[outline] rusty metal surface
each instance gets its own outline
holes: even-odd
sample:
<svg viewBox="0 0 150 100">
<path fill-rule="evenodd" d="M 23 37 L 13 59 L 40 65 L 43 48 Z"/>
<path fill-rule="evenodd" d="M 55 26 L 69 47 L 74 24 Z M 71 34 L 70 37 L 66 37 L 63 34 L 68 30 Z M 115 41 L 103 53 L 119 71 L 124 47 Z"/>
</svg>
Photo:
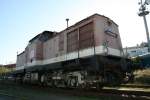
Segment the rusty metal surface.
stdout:
<svg viewBox="0 0 150 100">
<path fill-rule="evenodd" d="M 122 48 L 121 41 L 118 29 L 113 23 L 111 25 L 107 25 L 107 23 L 103 23 L 106 24 L 106 27 L 104 32 L 105 40 L 108 41 L 108 46 L 115 49 L 119 49 Z"/>
<path fill-rule="evenodd" d="M 60 52 L 64 50 L 64 35 L 65 34 L 61 33 L 59 35 L 59 50 Z"/>
<path fill-rule="evenodd" d="M 40 42 L 36 45 L 36 55 L 35 56 L 36 60 L 42 60 L 43 58 L 43 44 L 44 43 Z"/>
<path fill-rule="evenodd" d="M 87 47 L 92 47 L 94 44 L 94 34 L 93 23 L 92 22 L 84 26 L 79 29 L 79 45 L 80 49 L 89 48 Z"/>
<path fill-rule="evenodd" d="M 57 36 L 53 38 L 44 43 L 43 50 L 43 55 L 44 59 L 48 59 L 53 58 L 58 56 L 59 50 L 59 37 Z"/>
<path fill-rule="evenodd" d="M 16 66 L 18 67 L 19 66 L 23 66 L 26 62 L 26 57 L 25 52 L 20 53 L 22 54 L 17 55 L 17 61 Z"/>
<path fill-rule="evenodd" d="M 70 52 L 78 50 L 78 30 L 77 29 L 67 34 L 67 52 Z"/>
<path fill-rule="evenodd" d="M 104 42 L 108 41 L 108 46 L 115 49 L 119 49 L 122 48 L 121 41 L 118 29 L 118 27 L 112 20 L 112 24 L 110 25 L 106 25 L 108 24 L 107 22 L 108 18 L 101 16 L 95 15 L 92 17 L 90 17 L 85 20 L 84 20 L 77 24 L 75 24 L 69 28 L 66 29 L 62 32 L 56 34 L 58 35 L 53 36 L 47 41 L 46 41 L 42 44 L 36 41 L 37 40 L 32 41 L 32 43 L 27 46 L 25 50 L 25 62 L 27 63 L 31 63 L 31 61 L 40 60 L 44 60 L 57 57 L 63 55 L 64 55 L 68 52 L 72 52 L 88 48 L 90 47 L 99 46 L 103 45 Z M 113 32 L 117 34 L 118 35 L 117 38 L 112 37 L 108 35 L 104 32 L 106 28 L 111 28 Z M 23 57 L 19 59 L 24 59 Z M 20 62 L 22 63 L 21 60 Z"/>
</svg>

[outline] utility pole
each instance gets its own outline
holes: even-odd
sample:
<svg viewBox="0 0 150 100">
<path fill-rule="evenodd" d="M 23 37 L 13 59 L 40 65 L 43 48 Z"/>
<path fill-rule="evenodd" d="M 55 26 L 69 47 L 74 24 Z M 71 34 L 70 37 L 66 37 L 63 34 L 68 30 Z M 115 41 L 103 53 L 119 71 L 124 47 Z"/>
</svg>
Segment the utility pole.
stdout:
<svg viewBox="0 0 150 100">
<path fill-rule="evenodd" d="M 138 15 L 143 17 L 145 27 L 147 39 L 148 47 L 148 52 L 150 52 L 150 45 L 149 32 L 147 23 L 146 16 L 147 15 L 149 14 L 149 11 L 146 11 L 146 5 L 149 5 L 150 4 L 150 0 L 145 0 L 144 4 L 142 0 L 138 3 L 140 4 L 139 14 Z"/>
</svg>

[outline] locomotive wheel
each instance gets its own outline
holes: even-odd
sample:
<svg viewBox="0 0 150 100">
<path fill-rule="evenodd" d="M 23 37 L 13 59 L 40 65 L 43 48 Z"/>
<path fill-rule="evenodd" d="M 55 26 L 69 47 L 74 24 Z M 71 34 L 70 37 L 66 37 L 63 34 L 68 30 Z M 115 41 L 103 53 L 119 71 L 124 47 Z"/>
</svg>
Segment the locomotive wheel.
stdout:
<svg viewBox="0 0 150 100">
<path fill-rule="evenodd" d="M 100 88 L 100 84 L 98 83 L 96 83 L 96 90 L 99 90 Z"/>
<path fill-rule="evenodd" d="M 53 80 L 52 85 L 54 87 L 58 87 L 58 81 L 57 80 Z"/>
<path fill-rule="evenodd" d="M 46 80 L 47 82 L 46 77 L 44 74 L 40 76 L 40 85 L 43 87 L 47 86 L 47 84 Z"/>
<path fill-rule="evenodd" d="M 107 72 L 105 77 L 106 81 L 107 84 L 110 85 L 116 85 L 120 83 L 120 77 L 115 73 L 111 72 Z"/>
<path fill-rule="evenodd" d="M 89 83 L 86 83 L 84 88 L 85 90 L 89 90 L 91 86 Z"/>
<path fill-rule="evenodd" d="M 76 79 L 74 78 L 69 78 L 67 81 L 67 87 L 77 87 L 78 84 Z"/>
<path fill-rule="evenodd" d="M 72 87 L 76 87 L 76 81 L 73 77 L 70 81 L 70 86 Z"/>
<path fill-rule="evenodd" d="M 82 89 L 86 88 L 86 83 L 83 83 L 78 86 L 78 87 Z"/>
</svg>

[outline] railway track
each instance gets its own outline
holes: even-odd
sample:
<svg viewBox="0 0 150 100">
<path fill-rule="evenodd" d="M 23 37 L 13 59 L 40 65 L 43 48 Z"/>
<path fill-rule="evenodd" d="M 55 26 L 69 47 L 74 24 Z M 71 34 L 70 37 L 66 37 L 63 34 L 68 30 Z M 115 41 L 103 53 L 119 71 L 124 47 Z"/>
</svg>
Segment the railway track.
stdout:
<svg viewBox="0 0 150 100">
<path fill-rule="evenodd" d="M 138 91 L 128 90 L 124 90 L 110 89 L 112 88 L 108 89 L 102 89 L 98 90 L 94 88 L 88 89 L 71 88 L 66 88 L 62 87 L 58 88 L 44 88 L 46 87 L 42 88 L 47 91 L 49 91 L 55 93 L 59 93 L 57 92 L 62 93 L 67 95 L 82 96 L 91 96 L 96 97 L 107 96 L 114 97 L 123 98 L 120 100 L 124 99 L 123 100 L 129 99 L 127 100 L 150 100 L 150 91 L 140 91 L 136 90 Z M 37 86 L 32 87 L 37 89 L 38 88 L 42 89 L 40 88 L 42 87 Z"/>
<path fill-rule="evenodd" d="M 62 88 L 57 90 L 60 92 L 62 92 L 66 94 L 69 94 L 77 96 L 90 96 L 99 97 L 104 96 L 117 97 L 122 98 L 124 100 L 128 99 L 129 100 L 150 100 L 150 92 L 138 91 L 132 91 L 122 90 L 106 89 L 97 90 L 93 89 L 85 90 L 77 89 L 69 88 L 65 89 L 67 88 Z"/>
<path fill-rule="evenodd" d="M 150 88 L 150 85 L 137 84 L 122 84 L 118 86 L 123 87 L 127 87 L 140 88 Z"/>
<path fill-rule="evenodd" d="M 134 91 L 120 90 L 105 90 L 105 89 L 101 91 L 97 91 L 100 93 L 108 94 L 112 95 L 110 94 L 114 95 L 118 95 L 123 97 L 136 98 L 136 99 L 139 98 L 143 98 L 144 99 L 145 98 L 150 99 L 150 92 L 138 91 Z"/>
<path fill-rule="evenodd" d="M 23 85 L 15 84 L 11 85 L 13 84 L 8 84 L 8 86 L 13 87 L 19 87 L 23 89 L 24 89 L 24 88 L 33 90 L 38 91 L 43 91 L 49 93 L 59 94 L 74 96 L 83 96 L 88 97 L 86 96 L 91 97 L 89 96 L 101 98 L 102 97 L 109 97 L 122 98 L 120 99 L 122 100 L 128 100 L 126 99 L 131 100 L 150 100 L 150 92 L 146 91 L 142 91 L 124 90 L 110 89 L 112 88 L 108 89 L 103 89 L 97 90 L 94 88 L 90 89 L 86 89 L 72 88 L 62 88 L 64 87 L 59 88 L 45 87 L 43 87 L 35 85 Z M 3 93 L 7 93 L 7 91 L 4 91 L 0 90 L 0 94 Z M 121 100 L 119 99 L 117 99 L 117 100 Z M 111 100 L 113 99 L 108 99 Z"/>
<path fill-rule="evenodd" d="M 103 95 L 108 96 L 106 95 L 111 96 L 118 96 L 128 98 L 136 99 L 141 100 L 141 99 L 144 100 L 145 99 L 146 100 L 150 100 L 150 92 L 140 91 L 132 91 L 122 90 L 108 89 L 95 90 L 95 89 L 84 90 L 76 89 L 65 89 L 66 91 L 71 92 L 73 92 L 70 94 L 79 95 L 90 96 L 88 95 L 93 96 L 102 96 Z"/>
</svg>

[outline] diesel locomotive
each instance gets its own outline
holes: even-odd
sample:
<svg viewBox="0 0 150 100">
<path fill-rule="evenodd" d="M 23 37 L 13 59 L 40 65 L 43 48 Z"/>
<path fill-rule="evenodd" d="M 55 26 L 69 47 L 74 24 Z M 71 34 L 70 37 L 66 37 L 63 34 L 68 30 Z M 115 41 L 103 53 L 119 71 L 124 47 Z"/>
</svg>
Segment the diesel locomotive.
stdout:
<svg viewBox="0 0 150 100">
<path fill-rule="evenodd" d="M 90 16 L 59 32 L 45 31 L 39 34 L 30 40 L 27 46 L 23 52 L 17 55 L 16 70 L 10 73 L 15 79 L 15 80 L 23 83 L 42 84 L 57 87 L 79 87 L 83 88 L 88 87 L 94 87 L 99 88 L 103 84 L 113 84 L 122 82 L 125 76 L 128 71 L 129 66 L 127 64 L 128 60 L 124 57 L 124 53 L 123 53 L 121 40 L 119 32 L 118 25 L 113 21 L 109 18 L 105 16 L 96 14 Z"/>
</svg>

